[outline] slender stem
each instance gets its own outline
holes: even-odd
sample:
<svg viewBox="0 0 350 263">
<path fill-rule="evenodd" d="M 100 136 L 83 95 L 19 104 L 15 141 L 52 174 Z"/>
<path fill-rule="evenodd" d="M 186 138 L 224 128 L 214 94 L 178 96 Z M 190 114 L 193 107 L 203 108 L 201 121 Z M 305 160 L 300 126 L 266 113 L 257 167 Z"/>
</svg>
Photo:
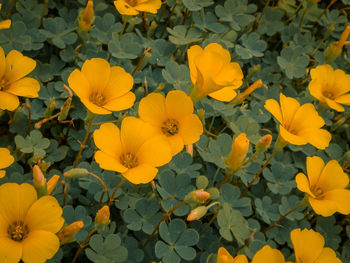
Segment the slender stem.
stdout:
<svg viewBox="0 0 350 263">
<path fill-rule="evenodd" d="M 245 241 L 243 245 L 235 250 L 235 254 L 236 254 L 242 249 L 247 246 L 250 241 L 253 237 L 257 231 L 256 229 L 253 229 L 252 233 L 251 233 L 247 239 Z"/>
<path fill-rule="evenodd" d="M 183 201 L 179 203 L 179 204 L 172 208 L 167 212 L 165 214 L 163 217 L 154 229 L 153 231 L 145 243 L 143 247 L 143 250 L 145 250 L 147 246 L 152 239 L 155 234 L 159 228 L 161 223 L 171 216 L 171 215 L 174 211 L 180 207 L 185 204 L 185 201 Z"/>
<path fill-rule="evenodd" d="M 165 23 L 163 29 L 159 38 L 162 38 L 170 21 L 170 19 L 172 16 L 175 10 L 175 8 L 178 3 L 178 1 L 176 1 L 170 12 L 170 14 L 169 14 Z"/>
<path fill-rule="evenodd" d="M 16 1 L 17 0 L 11 0 L 7 10 L 6 11 L 4 18 L 7 18 L 12 8 Z"/>
<path fill-rule="evenodd" d="M 119 40 L 121 39 L 126 27 L 126 25 L 130 18 L 130 16 L 127 16 L 123 17 L 123 23 L 119 36 Z"/>
<path fill-rule="evenodd" d="M 113 203 L 114 199 L 114 197 L 119 188 L 120 188 L 125 181 L 125 179 L 121 179 L 121 180 L 117 186 L 115 188 L 109 200 L 108 205 L 109 206 Z"/>
<path fill-rule="evenodd" d="M 326 12 L 337 0 L 332 0 L 328 5 L 319 16 L 315 22 L 314 25 L 317 24 L 320 19 Z"/>
<path fill-rule="evenodd" d="M 101 178 L 94 174 L 90 172 L 88 172 L 88 176 L 89 175 L 93 177 L 98 180 L 101 184 L 103 188 L 103 190 L 101 194 L 99 202 L 98 209 L 100 209 L 103 199 L 104 196 L 107 191 L 107 188 L 104 182 Z"/>
<path fill-rule="evenodd" d="M 259 177 L 260 175 L 267 166 L 277 152 L 278 150 L 275 149 L 267 160 L 264 164 L 259 171 L 252 180 L 247 186 L 241 193 L 240 197 L 242 197 L 248 190 Z"/>
<path fill-rule="evenodd" d="M 144 26 L 146 32 L 147 34 L 149 30 L 149 26 L 147 17 L 147 13 L 145 12 L 143 12 L 141 16 L 142 16 L 142 18 Z"/>
<path fill-rule="evenodd" d="M 223 185 L 233 176 L 236 171 L 232 171 L 231 173 L 226 173 L 224 178 L 219 184 L 217 187 L 217 189 L 218 189 L 220 190 Z"/>
<path fill-rule="evenodd" d="M 258 27 L 261 21 L 262 17 L 268 6 L 271 0 L 267 0 L 267 1 L 257 21 L 252 30 L 254 32 Z"/>
<path fill-rule="evenodd" d="M 72 263 L 75 263 L 77 261 L 78 257 L 82 250 L 86 247 L 88 242 L 91 237 L 97 230 L 96 229 L 92 229 L 94 230 L 90 231 L 88 235 L 80 245 L 72 261 Z"/>
<path fill-rule="evenodd" d="M 204 128 L 204 133 L 205 133 L 211 136 L 212 137 L 216 138 L 219 137 L 215 134 L 211 132 Z"/>
<path fill-rule="evenodd" d="M 28 111 L 28 117 L 27 130 L 27 134 L 29 135 L 31 128 L 31 108 L 29 104 L 30 103 L 24 103 L 24 105 L 23 103 L 24 107 L 26 107 Z"/>
<path fill-rule="evenodd" d="M 93 119 L 88 120 L 87 129 L 85 136 L 82 143 L 81 143 L 79 151 L 74 162 L 74 166 L 72 167 L 76 168 L 78 164 L 82 154 L 83 150 L 85 147 L 85 145 L 89 136 L 91 130 L 91 126 L 92 120 Z"/>
<path fill-rule="evenodd" d="M 66 181 L 61 180 L 63 181 L 61 181 L 62 185 L 63 199 L 63 203 L 62 207 L 64 207 L 66 203 L 66 198 L 67 194 L 68 186 L 65 182 Z"/>
<path fill-rule="evenodd" d="M 41 18 L 40 22 L 41 20 L 40 25 L 44 24 L 43 23 L 43 21 L 46 9 L 47 9 L 48 3 L 49 0 L 44 0 L 44 1 L 41 17 Z"/>
<path fill-rule="evenodd" d="M 150 52 L 151 50 L 151 48 L 147 48 L 143 53 L 138 62 L 132 73 L 133 76 L 139 68 L 146 54 Z"/>
</svg>

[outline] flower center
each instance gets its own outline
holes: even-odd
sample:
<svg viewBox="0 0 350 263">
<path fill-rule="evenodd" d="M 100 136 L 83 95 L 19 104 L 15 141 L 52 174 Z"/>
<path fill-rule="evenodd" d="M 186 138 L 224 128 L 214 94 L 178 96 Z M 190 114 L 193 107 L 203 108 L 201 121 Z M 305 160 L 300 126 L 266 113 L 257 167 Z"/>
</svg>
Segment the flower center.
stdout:
<svg viewBox="0 0 350 263">
<path fill-rule="evenodd" d="M 24 239 L 28 236 L 29 230 L 28 226 L 26 225 L 21 221 L 14 221 L 8 228 L 8 234 L 11 239 L 18 242 L 23 240 Z"/>
<path fill-rule="evenodd" d="M 96 105 L 101 107 L 101 106 L 105 105 L 106 101 L 105 96 L 97 92 L 94 92 L 90 94 L 89 98 L 90 102 L 91 102 Z"/>
<path fill-rule="evenodd" d="M 163 133 L 167 136 L 172 136 L 178 133 L 178 128 L 179 124 L 177 120 L 173 119 L 168 119 L 162 123 L 161 129 Z"/>
<path fill-rule="evenodd" d="M 136 156 L 133 153 L 127 152 L 125 153 L 124 153 L 120 156 L 120 160 L 121 164 L 129 169 L 132 168 L 136 167 L 138 164 L 138 160 Z"/>
<path fill-rule="evenodd" d="M 7 86 L 7 81 L 3 78 L 4 79 L 0 79 L 0 91 L 6 91 L 8 89 Z"/>
<path fill-rule="evenodd" d="M 126 0 L 126 1 L 129 5 L 133 7 L 137 5 L 137 0 Z"/>
<path fill-rule="evenodd" d="M 312 187 L 310 188 L 312 189 L 310 189 L 314 195 L 315 195 L 316 199 L 322 199 L 323 197 L 324 192 L 320 187 L 314 186 Z"/>
<path fill-rule="evenodd" d="M 332 92 L 328 91 L 324 91 L 323 94 L 324 96 L 332 100 L 335 98 L 334 94 Z"/>
</svg>

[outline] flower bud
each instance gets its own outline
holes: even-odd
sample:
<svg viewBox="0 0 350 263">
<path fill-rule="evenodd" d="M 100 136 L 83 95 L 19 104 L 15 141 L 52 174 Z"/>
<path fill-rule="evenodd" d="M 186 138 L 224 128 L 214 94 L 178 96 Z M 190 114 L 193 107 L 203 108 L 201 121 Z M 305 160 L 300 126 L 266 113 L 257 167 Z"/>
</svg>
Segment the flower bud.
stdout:
<svg viewBox="0 0 350 263">
<path fill-rule="evenodd" d="M 79 27 L 81 31 L 88 31 L 92 28 L 91 26 L 93 22 L 94 18 L 93 0 L 88 0 L 87 4 L 84 10 L 80 12 L 78 20 L 79 24 Z"/>
<path fill-rule="evenodd" d="M 239 169 L 240 169 L 241 166 L 243 161 L 247 154 L 249 149 L 249 144 L 250 142 L 245 133 L 242 133 L 237 136 L 232 145 L 232 148 L 230 153 L 227 159 L 226 160 L 226 165 L 231 169 L 235 171 Z"/>
<path fill-rule="evenodd" d="M 87 176 L 89 172 L 88 171 L 87 169 L 81 168 L 74 168 L 70 170 L 65 172 L 63 175 L 64 177 L 69 178 L 77 178 Z"/>
<path fill-rule="evenodd" d="M 54 175 L 47 183 L 47 193 L 48 195 L 51 194 L 57 184 L 60 177 L 59 175 Z"/>
<path fill-rule="evenodd" d="M 57 234 L 61 244 L 69 243 L 74 241 L 73 236 L 79 232 L 84 226 L 84 225 L 83 221 L 77 221 L 67 226 L 64 226 Z"/>
<path fill-rule="evenodd" d="M 98 211 L 95 218 L 95 227 L 100 227 L 100 226 L 104 227 L 109 224 L 110 218 L 110 213 L 109 206 L 105 205 L 100 209 Z"/>
<path fill-rule="evenodd" d="M 203 203 L 209 199 L 210 197 L 210 193 L 201 189 L 199 190 L 195 190 L 191 192 L 185 197 L 185 201 L 188 202 L 194 201 L 195 202 L 199 203 Z"/>
<path fill-rule="evenodd" d="M 56 108 L 57 104 L 56 103 L 55 98 L 50 98 L 49 101 L 49 103 L 46 109 L 44 114 L 44 118 L 47 118 L 51 116 L 53 112 Z"/>
<path fill-rule="evenodd" d="M 205 113 L 203 108 L 202 108 L 198 110 L 197 114 L 203 125 L 205 125 Z"/>
<path fill-rule="evenodd" d="M 194 209 L 189 213 L 187 217 L 187 221 L 192 221 L 197 220 L 203 217 L 207 212 L 208 208 L 205 206 L 200 206 Z"/>
<path fill-rule="evenodd" d="M 47 194 L 47 188 L 46 181 L 45 177 L 40 168 L 38 165 L 34 165 L 33 170 L 33 182 L 34 186 L 37 191 L 39 197 L 43 196 Z"/>
<path fill-rule="evenodd" d="M 347 41 L 348 36 L 349 38 L 350 32 L 350 25 L 345 28 L 340 37 L 339 41 L 330 43 L 328 47 L 325 49 L 324 53 L 326 60 L 327 63 L 329 63 L 333 61 L 338 57 L 340 56 L 342 52 L 343 46 L 348 44 Z"/>
<path fill-rule="evenodd" d="M 256 89 L 261 87 L 263 83 L 262 83 L 261 79 L 259 79 L 256 81 L 251 85 L 243 92 L 237 95 L 232 102 L 234 104 L 241 104 L 250 94 L 256 90 Z"/>
<path fill-rule="evenodd" d="M 185 145 L 186 147 L 186 152 L 189 153 L 193 158 L 193 144 L 189 144 L 191 145 Z"/>
<path fill-rule="evenodd" d="M 61 108 L 61 110 L 60 114 L 58 118 L 59 121 L 63 121 L 66 120 L 67 117 L 71 106 L 72 98 L 73 97 L 68 97 L 67 100 L 66 100 Z"/>
<path fill-rule="evenodd" d="M 271 134 L 267 134 L 263 136 L 262 136 L 258 142 L 256 146 L 256 151 L 259 152 L 264 152 L 270 147 L 272 140 L 272 136 Z"/>
</svg>

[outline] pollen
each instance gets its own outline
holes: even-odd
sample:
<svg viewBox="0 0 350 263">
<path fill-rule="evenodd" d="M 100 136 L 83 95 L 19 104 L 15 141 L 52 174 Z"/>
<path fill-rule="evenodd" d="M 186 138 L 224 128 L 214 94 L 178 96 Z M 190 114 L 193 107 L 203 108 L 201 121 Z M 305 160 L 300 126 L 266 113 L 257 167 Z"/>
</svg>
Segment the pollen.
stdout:
<svg viewBox="0 0 350 263">
<path fill-rule="evenodd" d="M 120 160 L 121 164 L 129 169 L 133 168 L 137 166 L 138 166 L 138 160 L 134 153 L 129 152 L 125 152 L 127 153 L 123 153 L 120 157 Z"/>
<path fill-rule="evenodd" d="M 91 93 L 89 97 L 89 101 L 96 105 L 101 107 L 102 106 L 106 104 L 106 99 L 103 94 L 101 94 L 97 92 L 92 92 L 94 93 Z"/>
<path fill-rule="evenodd" d="M 21 241 L 27 237 L 29 232 L 28 226 L 26 225 L 21 221 L 15 221 L 17 222 L 13 222 L 8 228 L 8 232 L 9 238 L 13 240 L 18 242 Z"/>
<path fill-rule="evenodd" d="M 179 124 L 177 120 L 173 119 L 168 119 L 162 123 L 161 129 L 163 133 L 167 136 L 172 136 L 178 133 L 179 128 Z"/>
</svg>

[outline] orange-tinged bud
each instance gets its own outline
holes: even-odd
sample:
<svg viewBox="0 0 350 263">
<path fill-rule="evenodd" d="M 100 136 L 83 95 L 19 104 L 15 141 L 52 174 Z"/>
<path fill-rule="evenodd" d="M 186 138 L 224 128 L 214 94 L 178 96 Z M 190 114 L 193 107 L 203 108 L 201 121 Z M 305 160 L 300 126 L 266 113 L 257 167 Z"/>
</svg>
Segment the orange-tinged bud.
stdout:
<svg viewBox="0 0 350 263">
<path fill-rule="evenodd" d="M 189 144 L 191 145 L 186 145 L 186 152 L 189 153 L 193 158 L 193 144 Z"/>
<path fill-rule="evenodd" d="M 79 24 L 80 30 L 85 31 L 89 31 L 91 28 L 92 22 L 93 24 L 94 16 L 93 1 L 91 0 L 89 0 L 84 10 L 80 13 L 79 18 Z"/>
<path fill-rule="evenodd" d="M 208 208 L 205 206 L 200 206 L 196 208 L 191 211 L 189 215 L 188 213 L 187 220 L 188 221 L 192 221 L 197 220 L 203 217 L 207 212 Z"/>
<path fill-rule="evenodd" d="M 63 177 L 70 178 L 77 178 L 87 176 L 89 173 L 87 169 L 81 168 L 74 168 L 70 170 L 65 172 L 63 175 L 65 176 Z"/>
<path fill-rule="evenodd" d="M 243 161 L 247 154 L 249 149 L 249 144 L 250 142 L 245 133 L 242 133 L 237 136 L 232 145 L 232 148 L 230 153 L 227 159 L 226 160 L 226 165 L 231 169 L 235 171 L 236 170 L 240 169 L 241 166 Z"/>
<path fill-rule="evenodd" d="M 46 181 L 45 177 L 40 168 L 38 165 L 34 165 L 33 170 L 33 184 L 37 191 L 39 197 L 47 194 L 47 188 Z"/>
<path fill-rule="evenodd" d="M 256 146 L 256 151 L 259 152 L 263 152 L 267 150 L 270 146 L 272 141 L 272 136 L 271 134 L 267 134 L 263 136 L 262 136 Z"/>
<path fill-rule="evenodd" d="M 95 218 L 95 226 L 105 226 L 109 224 L 110 218 L 110 211 L 109 206 L 105 205 L 99 210 L 98 211 Z"/>
<path fill-rule="evenodd" d="M 84 226 L 84 225 L 83 221 L 77 221 L 67 226 L 64 226 L 57 234 L 61 244 L 72 242 L 74 241 L 73 236 L 79 232 Z"/>
<path fill-rule="evenodd" d="M 339 41 L 330 43 L 328 47 L 325 49 L 324 54 L 328 63 L 331 62 L 341 55 L 342 51 L 344 45 L 348 44 L 347 41 L 348 38 L 350 34 L 350 25 L 345 28 L 340 37 Z"/>
<path fill-rule="evenodd" d="M 60 177 L 59 175 L 54 175 L 47 183 L 47 194 L 51 194 L 57 184 Z"/>
<path fill-rule="evenodd" d="M 197 190 L 195 191 L 194 192 L 194 200 L 200 203 L 204 203 L 205 201 L 209 199 L 210 195 L 210 193 L 206 191 L 202 190 Z"/>
<path fill-rule="evenodd" d="M 237 95 L 232 102 L 234 104 L 240 104 L 253 92 L 258 88 L 260 88 L 263 84 L 261 80 L 262 79 L 259 79 L 256 81 L 251 85 L 243 92 Z"/>
</svg>

